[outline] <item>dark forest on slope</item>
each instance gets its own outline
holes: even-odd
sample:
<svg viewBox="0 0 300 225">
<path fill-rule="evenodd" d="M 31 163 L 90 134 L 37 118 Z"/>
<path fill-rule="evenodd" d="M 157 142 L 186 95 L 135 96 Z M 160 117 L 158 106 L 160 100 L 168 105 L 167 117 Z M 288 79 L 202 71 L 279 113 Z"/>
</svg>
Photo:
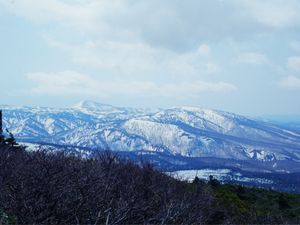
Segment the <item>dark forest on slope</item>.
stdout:
<svg viewBox="0 0 300 225">
<path fill-rule="evenodd" d="M 13 147 L 7 144 L 2 144 L 0 148 L 0 224 L 220 224 L 237 223 L 266 224 L 300 223 L 300 195 L 283 193 L 233 185 L 221 185 L 217 180 L 211 179 L 208 183 L 196 178 L 193 183 L 176 180 L 156 170 L 149 163 L 139 166 L 127 160 L 121 159 L 110 152 L 103 152 L 92 159 L 84 159 L 62 153 L 30 152 L 25 151 L 23 147 Z"/>
</svg>

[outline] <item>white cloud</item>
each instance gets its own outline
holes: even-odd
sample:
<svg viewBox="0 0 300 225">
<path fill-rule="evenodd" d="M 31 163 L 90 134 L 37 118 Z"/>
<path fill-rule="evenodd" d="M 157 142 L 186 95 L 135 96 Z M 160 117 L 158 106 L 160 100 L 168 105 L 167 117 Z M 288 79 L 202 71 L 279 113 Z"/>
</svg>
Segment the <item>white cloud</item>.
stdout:
<svg viewBox="0 0 300 225">
<path fill-rule="evenodd" d="M 101 72 L 99 69 L 111 70 L 123 77 L 134 73 L 143 76 L 157 76 L 174 77 L 185 76 L 193 78 L 221 71 L 222 67 L 214 59 L 211 48 L 206 42 L 230 38 L 237 39 L 242 36 L 256 35 L 261 31 L 266 30 L 257 23 L 269 24 L 272 28 L 269 20 L 283 25 L 291 20 L 285 12 L 292 8 L 297 8 L 298 3 L 287 3 L 285 8 L 281 2 L 277 1 L 273 4 L 269 1 L 236 1 L 205 1 L 191 0 L 191 4 L 186 4 L 179 0 L 166 1 L 154 0 L 149 1 L 137 0 L 88 0 L 84 1 L 80 0 L 73 1 L 59 0 L 17 0 L 12 4 L 6 0 L 0 0 L 1 4 L 13 12 L 37 22 L 48 25 L 45 34 L 47 43 L 69 53 L 76 64 L 94 68 Z M 266 64 L 268 60 L 264 55 L 257 53 L 246 53 L 239 58 L 239 63 L 252 64 Z M 266 22 L 259 20 L 262 14 L 266 14 Z M 274 18 L 272 9 L 274 9 L 279 18 Z M 245 16 L 239 12 L 245 8 Z M 74 45 L 74 39 L 79 39 Z M 284 10 L 279 12 L 279 8 Z"/>
<path fill-rule="evenodd" d="M 0 0 L 0 4 L 19 15 L 26 17 L 39 24 L 51 24 L 50 28 L 61 28 L 64 33 L 76 31 L 70 35 L 78 35 L 78 32 L 85 37 L 91 37 L 116 41 L 124 41 L 137 40 L 145 42 L 149 45 L 166 48 L 182 52 L 197 48 L 202 43 L 208 40 L 221 40 L 225 38 L 237 38 L 254 35 L 258 32 L 265 32 L 265 25 L 272 27 L 298 26 L 300 19 L 299 13 L 300 9 L 300 4 L 296 1 L 281 1 L 275 0 L 269 1 L 253 0 L 249 1 L 245 0 L 219 1 L 204 1 L 192 0 L 187 4 L 179 0 L 168 0 L 164 1 L 158 0 L 145 1 L 141 0 L 88 0 L 84 1 L 46 0 L 15 0 L 13 5 L 9 0 Z M 208 51 L 203 45 L 202 51 Z M 64 29 L 69 27 L 69 31 Z"/>
<path fill-rule="evenodd" d="M 179 53 L 166 49 L 153 47 L 144 42 L 134 41 L 136 42 L 120 42 L 108 40 L 100 40 L 90 41 L 75 45 L 70 45 L 56 41 L 47 36 L 44 38 L 50 45 L 64 50 L 70 53 L 73 60 L 76 64 L 87 66 L 91 68 L 108 70 L 121 76 L 134 76 L 147 77 L 147 75 L 152 77 L 161 74 L 166 77 L 180 77 L 184 78 L 191 77 L 197 77 L 202 76 L 220 71 L 220 67 L 214 60 L 210 48 L 207 44 L 201 44 L 196 50 L 185 53 Z"/>
<path fill-rule="evenodd" d="M 300 89 L 300 78 L 293 76 L 289 76 L 284 78 L 279 82 L 279 85 L 283 88 L 295 90 L 293 89 Z"/>
<path fill-rule="evenodd" d="M 76 94 L 93 94 L 95 90 L 96 90 L 98 86 L 94 80 L 88 76 L 76 72 L 70 71 L 63 71 L 65 72 L 53 73 L 45 73 L 41 72 L 35 73 L 31 73 L 27 75 L 27 79 L 33 82 L 34 86 L 30 91 L 34 94 L 50 94 L 54 95 L 71 94 L 71 95 Z"/>
<path fill-rule="evenodd" d="M 77 31 L 92 31 L 96 29 L 97 14 L 102 10 L 103 1 L 73 1 L 72 3 L 60 0 L 16 0 L 14 1 L 0 0 L 0 3 L 18 15 L 21 15 L 33 21 L 38 24 L 55 22 L 56 26 L 61 25 L 65 27 L 68 27 Z"/>
<path fill-rule="evenodd" d="M 300 57 L 293 56 L 295 57 L 289 57 L 288 60 L 287 66 L 288 68 L 296 71 L 300 71 Z"/>
<path fill-rule="evenodd" d="M 209 56 L 211 54 L 211 50 L 210 46 L 206 44 L 203 44 L 199 46 L 197 52 L 197 54 L 205 56 Z"/>
<path fill-rule="evenodd" d="M 292 41 L 291 43 L 290 41 L 289 47 L 294 50 L 296 51 L 300 51 L 300 41 Z"/>
<path fill-rule="evenodd" d="M 168 83 L 160 84 L 150 81 L 139 81 L 117 80 L 104 82 L 83 74 L 71 71 L 63 71 L 65 72 L 51 73 L 45 73 L 41 72 L 28 74 L 27 78 L 34 84 L 30 92 L 34 94 L 61 95 L 69 95 L 92 96 L 105 97 L 114 95 L 131 96 L 163 97 L 170 98 L 186 98 L 195 97 L 204 92 L 228 92 L 236 90 L 235 86 L 231 84 L 223 82 L 210 82 L 200 81 L 177 83 Z"/>
<path fill-rule="evenodd" d="M 245 64 L 256 65 L 260 65 L 268 63 L 269 60 L 268 59 L 266 56 L 260 53 L 250 52 L 246 52 L 248 53 L 244 53 L 240 54 L 237 60 L 238 63 Z"/>
<path fill-rule="evenodd" d="M 241 4 L 247 12 L 248 11 L 252 17 L 260 23 L 266 26 L 273 28 L 284 28 L 299 27 L 300 17 L 299 10 L 300 12 L 300 2 L 297 0 L 291 0 L 287 1 L 281 0 L 236 0 L 237 4 Z"/>
</svg>

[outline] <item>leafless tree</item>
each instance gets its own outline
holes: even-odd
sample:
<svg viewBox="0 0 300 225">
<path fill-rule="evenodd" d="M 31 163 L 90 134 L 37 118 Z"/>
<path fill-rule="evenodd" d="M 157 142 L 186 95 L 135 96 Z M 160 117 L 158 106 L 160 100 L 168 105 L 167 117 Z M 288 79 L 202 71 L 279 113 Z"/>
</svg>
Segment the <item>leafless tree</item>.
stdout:
<svg viewBox="0 0 300 225">
<path fill-rule="evenodd" d="M 90 159 L 84 159 L 61 152 L 51 154 L 45 151 L 27 152 L 21 147 L 2 146 L 0 150 L 0 209 L 17 224 L 153 224 L 198 224 L 223 223 L 224 217 L 219 221 L 214 220 L 220 209 L 208 185 L 189 184 L 172 178 L 156 170 L 150 164 L 137 165 L 130 161 L 118 157 L 111 152 L 105 151 Z"/>
</svg>

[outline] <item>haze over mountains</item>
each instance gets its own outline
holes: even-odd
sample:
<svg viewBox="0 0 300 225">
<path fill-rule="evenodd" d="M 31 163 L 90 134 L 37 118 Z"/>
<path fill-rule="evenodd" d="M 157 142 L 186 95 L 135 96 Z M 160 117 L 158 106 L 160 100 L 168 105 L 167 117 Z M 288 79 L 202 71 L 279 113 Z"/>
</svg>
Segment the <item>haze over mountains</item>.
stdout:
<svg viewBox="0 0 300 225">
<path fill-rule="evenodd" d="M 4 125 L 16 136 L 19 141 L 39 143 L 44 143 L 85 147 L 91 149 L 110 149 L 114 151 L 149 151 L 189 157 L 212 157 L 225 159 L 244 160 L 273 161 L 288 160 L 300 162 L 300 133 L 277 125 L 226 112 L 192 107 L 182 107 L 152 110 L 119 107 L 88 101 L 84 101 L 73 107 L 67 108 L 24 107 L 0 106 L 4 111 Z"/>
</svg>

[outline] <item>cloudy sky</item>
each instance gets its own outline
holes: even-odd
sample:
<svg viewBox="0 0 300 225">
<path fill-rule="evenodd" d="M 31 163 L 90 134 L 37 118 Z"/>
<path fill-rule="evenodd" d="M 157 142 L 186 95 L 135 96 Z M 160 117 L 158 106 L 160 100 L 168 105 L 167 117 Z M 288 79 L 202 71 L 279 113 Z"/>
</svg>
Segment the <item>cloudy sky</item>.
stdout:
<svg viewBox="0 0 300 225">
<path fill-rule="evenodd" d="M 0 0 L 0 61 L 1 75 L 0 104 L 33 105 L 64 107 L 86 99 L 121 106 L 146 107 L 167 107 L 185 105 L 219 109 L 250 115 L 283 114 L 300 114 L 300 1 L 296 0 L 120 0 Z"/>
</svg>

